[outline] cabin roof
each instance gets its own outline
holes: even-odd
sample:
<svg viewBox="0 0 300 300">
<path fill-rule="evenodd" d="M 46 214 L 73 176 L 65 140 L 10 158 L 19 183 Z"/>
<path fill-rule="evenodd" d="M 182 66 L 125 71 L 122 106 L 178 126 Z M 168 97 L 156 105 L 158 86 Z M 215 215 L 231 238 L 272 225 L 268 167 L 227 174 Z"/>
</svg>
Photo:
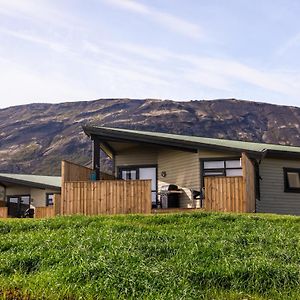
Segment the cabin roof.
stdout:
<svg viewBox="0 0 300 300">
<path fill-rule="evenodd" d="M 110 139 L 114 140 L 118 139 L 122 140 L 138 141 L 148 143 L 166 145 L 177 145 L 182 147 L 199 149 L 200 148 L 205 148 L 219 150 L 240 151 L 244 151 L 252 153 L 261 154 L 266 152 L 270 156 L 279 156 L 284 157 L 287 155 L 300 158 L 300 147 L 282 145 L 263 143 L 248 142 L 233 140 L 202 137 L 157 132 L 123 129 L 119 128 L 101 127 L 92 125 L 83 126 L 84 132 L 89 136 L 98 136 L 100 140 L 103 139 Z"/>
<path fill-rule="evenodd" d="M 54 189 L 59 190 L 61 187 L 61 177 L 59 176 L 50 176 L 36 175 L 22 174 L 0 173 L 0 182 L 6 182 L 12 184 L 21 184 L 19 185 L 34 187 L 39 188 L 43 188 Z"/>
</svg>

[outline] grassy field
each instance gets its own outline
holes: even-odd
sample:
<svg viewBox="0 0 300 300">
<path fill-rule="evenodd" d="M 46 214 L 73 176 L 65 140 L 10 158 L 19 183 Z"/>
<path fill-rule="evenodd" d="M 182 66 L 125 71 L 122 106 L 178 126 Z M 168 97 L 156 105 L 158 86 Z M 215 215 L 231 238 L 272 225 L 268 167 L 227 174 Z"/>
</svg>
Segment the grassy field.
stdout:
<svg viewBox="0 0 300 300">
<path fill-rule="evenodd" d="M 5 220 L 0 222 L 0 297 L 7 299 L 234 299 L 300 299 L 300 218 L 258 215 L 212 214 L 214 213 L 194 213 L 144 216 L 84 217 L 64 217 L 46 220 Z"/>
</svg>

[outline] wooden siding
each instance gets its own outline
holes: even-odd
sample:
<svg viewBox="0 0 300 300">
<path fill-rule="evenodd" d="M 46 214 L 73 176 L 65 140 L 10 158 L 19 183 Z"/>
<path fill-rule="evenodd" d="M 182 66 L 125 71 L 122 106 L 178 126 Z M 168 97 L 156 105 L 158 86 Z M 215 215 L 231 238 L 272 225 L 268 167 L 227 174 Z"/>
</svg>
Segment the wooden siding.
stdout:
<svg viewBox="0 0 300 300">
<path fill-rule="evenodd" d="M 0 200 L 0 207 L 6 207 L 6 201 Z"/>
<path fill-rule="evenodd" d="M 6 207 L 0 207 L 0 218 L 7 218 L 8 216 L 8 208 Z"/>
<path fill-rule="evenodd" d="M 53 206 L 48 206 L 46 207 L 36 207 L 35 210 L 35 218 L 45 218 L 54 217 L 55 215 L 55 211 Z"/>
<path fill-rule="evenodd" d="M 65 215 L 80 214 L 87 215 L 110 214 L 144 213 L 151 213 L 151 180 L 131 180 L 133 181 L 115 180 L 111 181 L 105 180 L 103 181 L 68 182 L 63 183 L 63 196 L 61 203 L 60 214 Z"/>
<path fill-rule="evenodd" d="M 262 180 L 260 180 L 260 187 L 261 195 L 260 200 L 257 201 L 257 212 L 276 213 L 283 214 L 287 214 L 300 215 L 300 193 L 290 193 L 284 192 L 284 176 L 283 169 L 284 167 L 293 168 L 300 168 L 300 160 L 295 160 L 273 159 L 266 158 L 262 160 L 259 168 Z"/>
<path fill-rule="evenodd" d="M 123 166 L 140 165 L 156 165 L 157 163 L 157 153 L 158 149 L 153 148 L 145 146 L 139 146 L 141 147 L 137 147 L 121 150 L 115 157 L 115 162 L 116 170 L 115 170 L 117 173 L 117 167 Z"/>
<path fill-rule="evenodd" d="M 166 149 L 162 150 L 158 153 L 158 188 L 160 189 L 162 185 L 171 184 L 175 184 L 179 186 L 184 192 L 180 195 L 180 207 L 185 208 L 200 207 L 199 201 L 193 201 L 191 192 L 191 188 L 192 189 L 200 191 L 200 165 L 198 155 L 197 153 L 188 152 L 175 150 Z M 166 171 L 166 177 L 161 176 L 162 171 Z"/>
<path fill-rule="evenodd" d="M 230 157 L 236 157 L 241 155 L 239 154 L 234 152 L 224 151 L 210 151 L 202 149 L 200 149 L 199 151 L 198 149 L 198 154 L 199 158 L 216 158 L 221 157 L 219 158 Z"/>
</svg>

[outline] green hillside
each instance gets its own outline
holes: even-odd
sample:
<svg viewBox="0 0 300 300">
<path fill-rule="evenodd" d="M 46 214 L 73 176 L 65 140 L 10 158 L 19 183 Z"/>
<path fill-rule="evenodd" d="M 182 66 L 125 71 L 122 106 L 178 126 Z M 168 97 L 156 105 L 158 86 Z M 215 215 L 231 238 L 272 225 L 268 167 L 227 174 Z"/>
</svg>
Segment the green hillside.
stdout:
<svg viewBox="0 0 300 300">
<path fill-rule="evenodd" d="M 180 214 L 141 216 L 130 216 L 64 217 L 46 220 L 1 220 L 0 225 L 0 296 L 5 299 L 300 299 L 300 218 L 282 216 L 222 214 L 201 212 Z"/>
</svg>

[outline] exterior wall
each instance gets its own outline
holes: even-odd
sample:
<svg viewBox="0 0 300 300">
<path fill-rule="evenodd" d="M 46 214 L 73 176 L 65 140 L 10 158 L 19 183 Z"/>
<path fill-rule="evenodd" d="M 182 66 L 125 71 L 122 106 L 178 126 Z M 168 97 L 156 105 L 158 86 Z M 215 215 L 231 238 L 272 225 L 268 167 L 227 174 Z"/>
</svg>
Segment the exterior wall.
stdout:
<svg viewBox="0 0 300 300">
<path fill-rule="evenodd" d="M 121 166 L 142 165 L 156 165 L 157 163 L 157 149 L 145 146 L 141 147 L 138 147 L 127 149 L 115 156 L 116 175 L 118 175 L 117 172 L 117 167 Z"/>
<path fill-rule="evenodd" d="M 30 195 L 31 197 L 32 202 L 31 204 L 35 207 L 42 207 L 46 206 L 46 193 L 58 193 L 58 191 L 48 189 L 44 189 L 32 188 L 23 186 L 19 186 L 15 186 L 7 187 L 6 192 L 6 196 L 26 195 Z"/>
<path fill-rule="evenodd" d="M 43 189 L 31 188 L 31 193 L 32 205 L 35 207 L 45 207 L 46 205 L 46 194 L 49 193 L 58 193 L 58 191 L 46 189 L 46 190 Z"/>
<path fill-rule="evenodd" d="M 257 212 L 288 214 L 300 215 L 300 193 L 290 193 L 284 192 L 284 177 L 283 168 L 286 167 L 296 168 L 300 168 L 300 160 L 293 160 L 271 159 L 265 158 L 262 162 L 260 166 L 260 175 L 262 179 L 260 182 L 260 188 L 261 194 L 260 201 L 256 201 L 256 208 Z"/>
<path fill-rule="evenodd" d="M 158 157 L 158 187 L 168 184 L 175 184 L 179 186 L 184 192 L 180 195 L 180 207 L 200 207 L 199 201 L 193 201 L 191 189 L 198 190 L 199 192 L 200 186 L 200 167 L 198 153 L 187 152 L 174 150 L 165 149 L 159 152 Z M 166 172 L 166 177 L 162 177 L 161 174 L 163 171 Z"/>
<path fill-rule="evenodd" d="M 31 192 L 29 187 L 15 185 L 13 186 L 7 187 L 6 190 L 6 196 L 25 195 L 30 195 L 30 191 Z"/>
<path fill-rule="evenodd" d="M 220 158 L 229 157 L 241 157 L 241 153 L 229 152 L 213 151 L 203 150 L 199 150 L 198 152 L 199 158 L 215 158 L 222 157 Z"/>
<path fill-rule="evenodd" d="M 180 206 L 188 208 L 193 207 L 200 207 L 200 200 L 192 200 L 192 194 L 191 190 L 200 190 L 200 165 L 199 158 L 218 157 L 235 157 L 240 155 L 235 153 L 225 152 L 213 152 L 205 150 L 201 150 L 197 153 L 175 150 L 167 148 L 153 148 L 144 146 L 128 149 L 115 156 L 115 163 L 116 169 L 121 166 L 154 165 L 158 165 L 158 190 L 160 190 L 161 186 L 168 184 L 176 184 L 184 191 L 180 196 Z M 162 177 L 161 174 L 164 170 L 167 174 L 166 177 Z"/>
</svg>

